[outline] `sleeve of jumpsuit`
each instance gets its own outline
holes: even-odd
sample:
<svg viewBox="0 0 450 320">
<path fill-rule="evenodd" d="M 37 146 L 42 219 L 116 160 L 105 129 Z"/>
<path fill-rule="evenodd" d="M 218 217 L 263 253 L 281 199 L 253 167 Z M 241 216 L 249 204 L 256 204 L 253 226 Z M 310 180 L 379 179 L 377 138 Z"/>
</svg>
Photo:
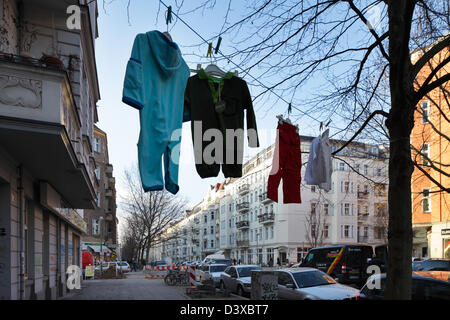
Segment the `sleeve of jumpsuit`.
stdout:
<svg viewBox="0 0 450 320">
<path fill-rule="evenodd" d="M 122 101 L 127 104 L 139 110 L 143 108 L 145 103 L 144 90 L 143 66 L 141 56 L 140 44 L 139 35 L 135 38 L 132 50 L 131 56 L 127 64 L 124 82 Z"/>
<path fill-rule="evenodd" d="M 243 102 L 243 108 L 246 109 L 247 127 L 247 135 L 248 139 L 249 147 L 255 148 L 260 146 L 258 137 L 256 120 L 253 107 L 252 101 L 248 87 L 244 80 L 242 83 L 242 93 L 241 91 Z"/>
</svg>

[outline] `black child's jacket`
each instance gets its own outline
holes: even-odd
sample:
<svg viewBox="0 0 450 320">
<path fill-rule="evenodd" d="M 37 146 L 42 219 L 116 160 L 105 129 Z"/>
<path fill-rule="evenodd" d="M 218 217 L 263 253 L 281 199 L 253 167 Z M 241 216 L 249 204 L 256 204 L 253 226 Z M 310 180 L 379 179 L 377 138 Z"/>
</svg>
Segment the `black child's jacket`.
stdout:
<svg viewBox="0 0 450 320">
<path fill-rule="evenodd" d="M 201 178 L 217 177 L 221 164 L 224 177 L 242 177 L 243 147 L 244 111 L 246 109 L 247 134 L 250 147 L 259 147 L 256 121 L 251 98 L 248 87 L 245 81 L 229 72 L 223 78 L 220 92 L 221 100 L 225 101 L 226 107 L 222 115 L 226 133 L 222 133 L 223 139 L 222 158 L 220 152 L 220 138 L 216 138 L 221 129 L 221 122 L 215 108 L 215 103 L 212 90 L 218 92 L 218 83 L 213 83 L 210 77 L 201 69 L 197 74 L 189 78 L 185 89 L 184 122 L 191 120 L 191 129 L 194 147 L 194 156 L 196 164 L 196 169 Z M 212 154 L 214 161 L 208 160 L 208 154 Z"/>
</svg>

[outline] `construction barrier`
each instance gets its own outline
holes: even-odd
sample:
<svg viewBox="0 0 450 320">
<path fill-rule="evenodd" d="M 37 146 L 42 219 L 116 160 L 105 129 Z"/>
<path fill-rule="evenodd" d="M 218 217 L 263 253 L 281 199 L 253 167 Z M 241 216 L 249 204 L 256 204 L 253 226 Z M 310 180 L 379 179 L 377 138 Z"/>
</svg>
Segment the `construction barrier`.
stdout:
<svg viewBox="0 0 450 320">
<path fill-rule="evenodd" d="M 147 279 L 164 279 L 167 274 L 168 274 L 169 270 L 187 270 L 188 266 L 154 266 L 146 265 L 144 271 L 146 280 Z"/>
</svg>

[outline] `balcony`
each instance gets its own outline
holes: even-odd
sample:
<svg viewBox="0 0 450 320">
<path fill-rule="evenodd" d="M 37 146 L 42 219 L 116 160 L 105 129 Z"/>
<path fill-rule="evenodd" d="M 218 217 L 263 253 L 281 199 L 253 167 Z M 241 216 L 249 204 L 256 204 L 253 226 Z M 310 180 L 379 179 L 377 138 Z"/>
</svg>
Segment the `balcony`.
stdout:
<svg viewBox="0 0 450 320">
<path fill-rule="evenodd" d="M 247 194 L 249 191 L 249 185 L 247 184 L 245 184 L 241 186 L 238 189 L 238 194 L 241 196 Z"/>
<path fill-rule="evenodd" d="M 263 214 L 258 216 L 259 220 L 260 223 L 265 224 L 269 224 L 274 222 L 274 213 L 265 213 Z"/>
<path fill-rule="evenodd" d="M 236 245 L 239 247 L 247 247 L 249 246 L 249 242 L 248 238 L 247 240 L 243 239 L 245 240 L 238 240 L 236 241 Z"/>
<path fill-rule="evenodd" d="M 367 199 L 369 194 L 369 192 L 357 192 L 357 198 L 360 199 Z"/>
<path fill-rule="evenodd" d="M 194 222 L 195 224 L 199 224 L 200 223 L 200 219 L 198 218 L 194 218 Z"/>
<path fill-rule="evenodd" d="M 358 214 L 358 222 L 364 223 L 368 221 L 369 217 L 369 214 Z"/>
<path fill-rule="evenodd" d="M 243 202 L 241 203 L 236 205 L 236 210 L 241 213 L 246 212 L 249 210 L 249 203 L 247 202 Z"/>
<path fill-rule="evenodd" d="M 239 229 L 248 229 L 249 227 L 249 221 L 245 220 L 243 221 L 236 222 L 236 228 Z"/>
<path fill-rule="evenodd" d="M 268 195 L 266 191 L 265 193 L 264 193 L 260 195 L 259 194 L 260 201 L 264 204 L 270 203 L 274 201 L 269 198 L 268 199 Z"/>
<path fill-rule="evenodd" d="M 0 145 L 28 170 L 35 180 L 47 181 L 73 207 L 83 209 L 95 209 L 95 192 L 89 171 L 89 156 L 82 143 L 81 122 L 79 111 L 77 110 L 69 79 L 65 70 L 46 66 L 43 62 L 34 59 L 4 54 L 0 54 Z"/>
</svg>

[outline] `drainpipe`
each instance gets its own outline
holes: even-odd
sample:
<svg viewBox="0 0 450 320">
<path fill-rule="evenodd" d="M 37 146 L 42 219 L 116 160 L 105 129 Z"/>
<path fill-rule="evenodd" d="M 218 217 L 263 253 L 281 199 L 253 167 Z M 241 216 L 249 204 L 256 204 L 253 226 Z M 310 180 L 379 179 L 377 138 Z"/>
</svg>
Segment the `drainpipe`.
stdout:
<svg viewBox="0 0 450 320">
<path fill-rule="evenodd" d="M 24 293 L 24 272 L 25 274 L 24 265 L 24 223 L 24 216 L 23 207 L 24 209 L 23 202 L 23 168 L 21 164 L 17 168 L 17 182 L 18 204 L 19 228 L 19 278 L 20 286 L 19 299 L 23 301 Z"/>
</svg>

